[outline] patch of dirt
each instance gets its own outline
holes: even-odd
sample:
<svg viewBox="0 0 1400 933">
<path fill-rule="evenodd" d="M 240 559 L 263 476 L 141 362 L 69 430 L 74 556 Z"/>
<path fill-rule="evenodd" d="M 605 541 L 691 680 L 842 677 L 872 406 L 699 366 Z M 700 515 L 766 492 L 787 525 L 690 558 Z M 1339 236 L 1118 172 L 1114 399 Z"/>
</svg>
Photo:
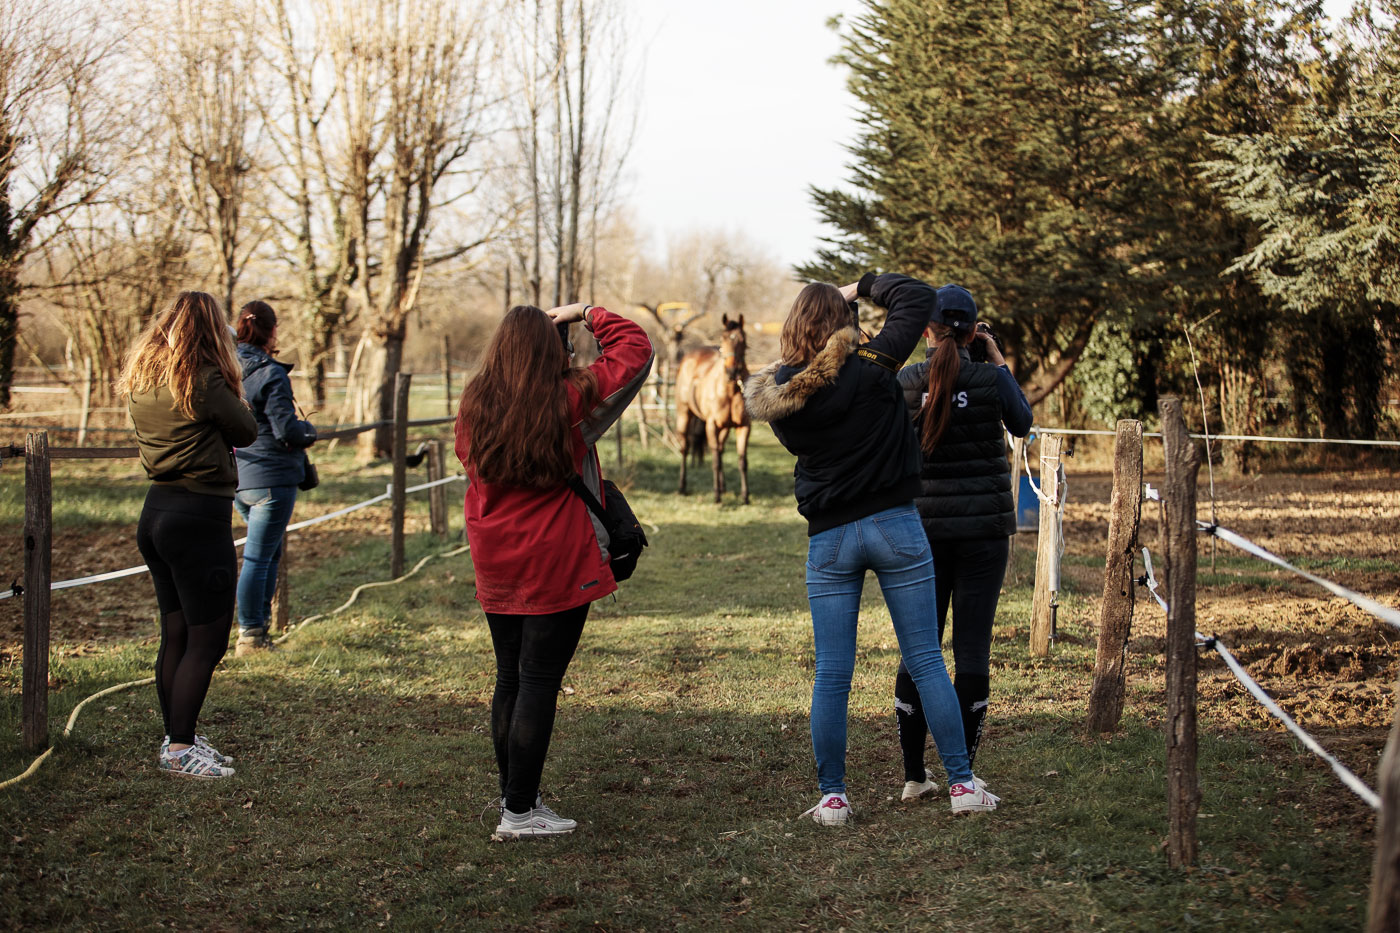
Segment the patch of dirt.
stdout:
<svg viewBox="0 0 1400 933">
<path fill-rule="evenodd" d="M 1396 710 L 1395 682 L 1400 672 L 1400 634 L 1383 622 L 1299 576 L 1248 556 L 1226 543 L 1215 541 L 1216 570 L 1211 570 L 1211 538 L 1198 539 L 1197 629 L 1219 638 L 1277 703 L 1359 776 L 1371 783 Z M 1312 572 L 1391 606 L 1400 606 L 1400 474 L 1373 472 L 1352 474 L 1269 475 L 1242 479 L 1215 479 L 1216 522 Z M 1077 591 L 1092 600 L 1091 625 L 1096 625 L 1107 539 L 1111 474 L 1075 474 L 1070 460 L 1065 521 L 1066 553 L 1081 558 L 1066 564 L 1064 576 Z M 1248 729 L 1285 756 L 1307 755 L 1237 680 L 1215 651 L 1201 650 L 1198 689 L 1202 727 L 1222 731 Z M 1165 645 L 1165 615 L 1140 587 L 1129 655 L 1160 658 Z M 1151 550 L 1156 575 L 1163 583 L 1167 576 L 1156 502 L 1145 502 L 1138 541 Z M 1202 473 L 1198 486 L 1198 516 L 1211 517 L 1209 477 Z M 1150 674 L 1159 688 L 1165 667 L 1158 663 Z M 1164 477 L 1149 475 L 1146 480 L 1161 489 Z"/>
<path fill-rule="evenodd" d="M 51 643 L 58 649 L 75 656 L 90 652 L 100 643 L 134 639 L 155 640 L 158 636 L 155 600 L 149 577 L 144 573 L 74 588 L 56 590 L 51 593 Z M 61 581 L 142 565 L 133 528 L 91 528 L 79 531 L 55 528 L 52 558 L 52 580 Z M 352 517 L 294 532 L 288 541 L 289 569 L 327 561 L 345 552 L 341 542 Z M 23 598 L 14 597 L 0 601 L 0 664 L 19 657 L 23 638 Z M 23 578 L 22 528 L 0 526 L 0 567 L 6 577 Z M 386 538 L 386 556 L 389 522 L 377 517 L 363 527 Z M 235 521 L 235 536 L 243 535 L 241 523 Z M 0 589 L 9 589 L 10 579 L 0 580 Z M 295 601 L 295 579 L 291 595 Z"/>
</svg>

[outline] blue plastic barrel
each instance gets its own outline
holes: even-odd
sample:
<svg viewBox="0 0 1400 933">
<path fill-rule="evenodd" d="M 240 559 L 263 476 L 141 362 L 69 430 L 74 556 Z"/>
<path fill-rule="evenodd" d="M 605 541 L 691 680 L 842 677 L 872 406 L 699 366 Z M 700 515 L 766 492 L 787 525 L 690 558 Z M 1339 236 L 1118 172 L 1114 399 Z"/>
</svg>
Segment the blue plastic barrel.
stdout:
<svg viewBox="0 0 1400 933">
<path fill-rule="evenodd" d="M 1018 531 L 1037 531 L 1040 502 L 1031 485 L 1030 477 L 1023 472 L 1020 475 L 1020 485 L 1017 503 L 1017 514 L 1016 518 Z"/>
</svg>

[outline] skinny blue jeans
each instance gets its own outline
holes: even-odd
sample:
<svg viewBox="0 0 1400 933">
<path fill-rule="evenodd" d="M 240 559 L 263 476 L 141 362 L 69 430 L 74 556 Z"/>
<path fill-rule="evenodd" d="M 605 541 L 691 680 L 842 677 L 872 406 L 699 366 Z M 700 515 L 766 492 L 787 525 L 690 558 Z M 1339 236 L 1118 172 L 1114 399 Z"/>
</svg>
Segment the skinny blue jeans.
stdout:
<svg viewBox="0 0 1400 933">
<path fill-rule="evenodd" d="M 913 503 L 874 514 L 810 536 L 806 580 L 814 634 L 816 672 L 812 698 L 811 733 L 821 792 L 844 793 L 848 703 L 854 668 L 859 607 L 866 569 L 876 572 L 904 661 L 924 702 L 925 717 L 950 783 L 971 783 L 972 775 L 956 696 L 939 645 L 932 553 Z"/>
<path fill-rule="evenodd" d="M 243 562 L 236 591 L 239 631 L 266 627 L 271 615 L 271 602 L 276 588 L 283 536 L 294 507 L 298 490 L 294 485 L 242 489 L 236 493 L 234 505 L 247 523 L 247 539 L 243 551 Z"/>
</svg>

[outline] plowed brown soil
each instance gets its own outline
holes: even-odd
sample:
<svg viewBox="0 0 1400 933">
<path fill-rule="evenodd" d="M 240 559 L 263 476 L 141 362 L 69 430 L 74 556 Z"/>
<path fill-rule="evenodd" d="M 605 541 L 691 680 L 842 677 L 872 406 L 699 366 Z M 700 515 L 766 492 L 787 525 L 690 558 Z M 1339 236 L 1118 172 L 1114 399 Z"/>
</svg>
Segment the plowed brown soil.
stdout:
<svg viewBox="0 0 1400 933">
<path fill-rule="evenodd" d="M 1217 568 L 1212 572 L 1212 539 L 1200 536 L 1197 629 L 1204 634 L 1218 636 L 1279 705 L 1361 777 L 1371 782 L 1395 711 L 1400 632 L 1298 575 L 1251 557 L 1222 542 L 1213 542 Z M 1375 473 L 1280 475 L 1215 481 L 1215 521 L 1292 562 L 1306 561 L 1311 572 L 1391 606 L 1400 606 L 1400 475 Z M 1083 593 L 1094 595 L 1094 619 L 1101 589 L 1111 477 L 1107 474 L 1075 475 L 1070 464 L 1065 522 L 1066 552 L 1086 559 L 1064 570 Z M 1199 689 L 1201 727 L 1217 730 L 1263 727 L 1281 743 L 1290 741 L 1261 705 L 1245 691 L 1215 651 L 1200 652 Z M 1140 589 L 1131 653 L 1160 656 L 1165 636 L 1165 616 Z M 1139 542 L 1151 549 L 1158 579 L 1165 577 L 1157 503 L 1145 503 Z M 1198 514 L 1203 520 L 1212 516 L 1209 480 L 1203 472 L 1198 488 Z M 1148 476 L 1148 481 L 1161 488 L 1162 476 Z M 1098 566 L 1086 566 L 1089 557 L 1098 558 Z M 1159 665 L 1154 686 L 1161 689 Z"/>
</svg>

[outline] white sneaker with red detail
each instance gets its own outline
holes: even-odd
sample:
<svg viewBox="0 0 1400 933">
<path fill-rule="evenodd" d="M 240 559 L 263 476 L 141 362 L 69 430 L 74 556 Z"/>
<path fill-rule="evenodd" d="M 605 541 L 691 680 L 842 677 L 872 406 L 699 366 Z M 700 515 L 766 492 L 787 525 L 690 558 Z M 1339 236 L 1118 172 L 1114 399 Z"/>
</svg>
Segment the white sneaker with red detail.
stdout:
<svg viewBox="0 0 1400 933">
<path fill-rule="evenodd" d="M 1001 799 L 988 791 L 984 782 L 975 778 L 971 782 L 950 784 L 951 809 L 953 813 L 984 812 L 995 810 Z"/>
<path fill-rule="evenodd" d="M 577 828 L 577 822 L 560 816 L 548 807 L 540 805 L 523 814 L 515 813 L 507 809 L 501 810 L 501 818 L 493 838 L 500 840 L 508 840 L 535 837 L 553 836 L 571 833 Z"/>
<path fill-rule="evenodd" d="M 816 824 L 832 826 L 846 824 L 853 816 L 853 811 L 844 793 L 830 793 L 823 796 L 817 805 L 800 815 L 804 817 L 810 816 Z"/>
</svg>

